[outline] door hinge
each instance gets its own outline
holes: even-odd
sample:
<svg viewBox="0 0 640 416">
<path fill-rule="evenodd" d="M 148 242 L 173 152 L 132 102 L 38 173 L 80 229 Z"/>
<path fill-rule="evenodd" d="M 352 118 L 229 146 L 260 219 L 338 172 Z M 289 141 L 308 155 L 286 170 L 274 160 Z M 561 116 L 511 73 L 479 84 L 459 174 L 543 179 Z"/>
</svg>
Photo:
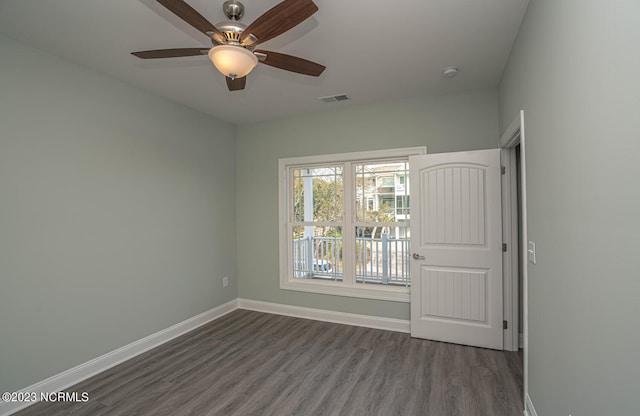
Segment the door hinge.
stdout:
<svg viewBox="0 0 640 416">
<path fill-rule="evenodd" d="M 508 322 L 505 320 L 503 320 L 503 329 L 506 329 L 504 330 L 508 329 Z"/>
<path fill-rule="evenodd" d="M 501 166 L 501 174 L 504 175 L 506 174 L 506 168 L 505 166 Z"/>
<path fill-rule="evenodd" d="M 508 244 L 504 243 L 502 245 L 502 250 L 503 252 L 507 252 L 507 245 Z"/>
</svg>

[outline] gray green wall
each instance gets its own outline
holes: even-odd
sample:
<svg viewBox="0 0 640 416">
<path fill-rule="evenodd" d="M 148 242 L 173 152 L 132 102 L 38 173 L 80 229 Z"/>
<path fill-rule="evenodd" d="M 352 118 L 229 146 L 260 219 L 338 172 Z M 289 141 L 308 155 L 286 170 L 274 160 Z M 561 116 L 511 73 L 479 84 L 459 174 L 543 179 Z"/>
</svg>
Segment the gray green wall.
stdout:
<svg viewBox="0 0 640 416">
<path fill-rule="evenodd" d="M 186 319 L 237 297 L 235 246 L 235 161 L 234 127 L 0 36 L 0 391 L 12 391 L 30 385 Z M 223 275 L 231 277 L 231 287 L 223 290 L 220 282 Z"/>
<path fill-rule="evenodd" d="M 529 238 L 537 244 L 537 265 L 529 264 L 529 392 L 538 415 L 589 416 L 638 414 L 638 392 L 640 388 L 640 334 L 638 323 L 640 312 L 640 222 L 637 217 L 640 212 L 640 139 L 637 124 L 640 109 L 640 3 L 636 0 L 531 0 L 499 89 L 501 124 L 503 130 L 522 108 L 525 112 L 528 226 Z"/>
<path fill-rule="evenodd" d="M 403 319 L 409 319 L 409 304 L 298 292 L 279 289 L 278 258 L 278 198 L 277 168 L 278 158 L 426 145 L 429 153 L 495 148 L 498 141 L 498 113 L 497 90 L 489 89 L 429 98 L 415 98 L 343 109 L 337 103 L 334 110 L 273 121 L 239 126 L 237 132 L 237 215 L 239 296 L 242 298 L 345 312 Z"/>
</svg>

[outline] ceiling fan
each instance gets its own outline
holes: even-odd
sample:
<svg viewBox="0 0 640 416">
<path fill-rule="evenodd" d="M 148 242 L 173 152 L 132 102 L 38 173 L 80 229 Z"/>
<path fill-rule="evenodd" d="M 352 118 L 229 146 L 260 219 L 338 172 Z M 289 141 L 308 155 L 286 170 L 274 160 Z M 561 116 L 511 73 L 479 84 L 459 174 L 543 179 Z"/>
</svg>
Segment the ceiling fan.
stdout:
<svg viewBox="0 0 640 416">
<path fill-rule="evenodd" d="M 256 46 L 273 38 L 293 28 L 314 14 L 319 8 L 310 0 L 284 0 L 263 14 L 248 26 L 238 22 L 244 15 L 244 5 L 236 0 L 224 1 L 223 11 L 229 20 L 213 25 L 205 18 L 183 0 L 156 0 L 162 5 L 186 22 L 210 38 L 214 47 L 164 49 L 132 52 L 132 55 L 142 59 L 153 59 L 202 55 L 207 54 L 215 66 L 226 78 L 227 86 L 230 91 L 243 90 L 246 84 L 246 77 L 255 67 L 258 62 L 285 70 L 311 76 L 318 76 L 325 70 L 324 66 L 305 59 L 281 53 L 257 49 Z"/>
</svg>

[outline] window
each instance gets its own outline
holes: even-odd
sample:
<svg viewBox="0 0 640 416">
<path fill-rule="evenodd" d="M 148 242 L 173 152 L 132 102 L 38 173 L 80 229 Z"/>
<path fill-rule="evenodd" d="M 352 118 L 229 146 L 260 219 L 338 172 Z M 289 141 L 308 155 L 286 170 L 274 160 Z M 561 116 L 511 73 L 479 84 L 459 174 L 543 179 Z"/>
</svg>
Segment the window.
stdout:
<svg viewBox="0 0 640 416">
<path fill-rule="evenodd" d="M 372 198 L 368 198 L 367 201 L 367 206 L 370 211 L 373 211 L 375 208 L 374 199 Z"/>
<path fill-rule="evenodd" d="M 409 301 L 410 274 L 409 265 L 409 189 L 396 190 L 396 178 L 405 178 L 409 172 L 408 156 L 426 153 L 426 148 L 422 147 L 332 155 L 280 159 L 279 167 L 280 220 L 279 224 L 280 272 L 280 287 L 286 289 L 339 295 L 403 301 Z"/>
<path fill-rule="evenodd" d="M 408 195 L 399 195 L 397 196 L 396 197 L 396 216 L 399 217 L 404 216 L 408 219 L 410 213 L 409 208 L 409 200 L 410 196 Z"/>
<path fill-rule="evenodd" d="M 394 179 L 392 176 L 383 176 L 382 178 L 381 176 L 379 183 L 380 183 L 380 187 L 385 188 L 394 188 L 395 184 Z"/>
</svg>

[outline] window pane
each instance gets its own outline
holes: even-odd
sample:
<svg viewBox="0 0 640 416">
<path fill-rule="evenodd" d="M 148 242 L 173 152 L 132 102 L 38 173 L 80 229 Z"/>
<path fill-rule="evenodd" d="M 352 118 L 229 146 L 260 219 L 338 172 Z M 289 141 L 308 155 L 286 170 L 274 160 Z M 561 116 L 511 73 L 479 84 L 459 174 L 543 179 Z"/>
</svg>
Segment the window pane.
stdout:
<svg viewBox="0 0 640 416">
<path fill-rule="evenodd" d="M 384 162 L 357 164 L 355 170 L 356 221 L 363 222 L 394 222 L 407 221 L 409 217 L 409 209 L 408 164 L 405 160 L 397 162 Z"/>
<path fill-rule="evenodd" d="M 410 286 L 409 254 L 410 234 L 408 227 L 356 227 L 356 282 L 362 284 L 376 284 Z"/>
<path fill-rule="evenodd" d="M 293 277 L 299 279 L 322 279 L 327 280 L 342 281 L 342 227 L 335 227 L 293 226 L 293 268 L 294 272 Z"/>
<path fill-rule="evenodd" d="M 343 218 L 343 167 L 331 166 L 326 167 L 298 168 L 293 170 L 293 213 L 295 222 L 308 221 L 341 222 Z"/>
</svg>

